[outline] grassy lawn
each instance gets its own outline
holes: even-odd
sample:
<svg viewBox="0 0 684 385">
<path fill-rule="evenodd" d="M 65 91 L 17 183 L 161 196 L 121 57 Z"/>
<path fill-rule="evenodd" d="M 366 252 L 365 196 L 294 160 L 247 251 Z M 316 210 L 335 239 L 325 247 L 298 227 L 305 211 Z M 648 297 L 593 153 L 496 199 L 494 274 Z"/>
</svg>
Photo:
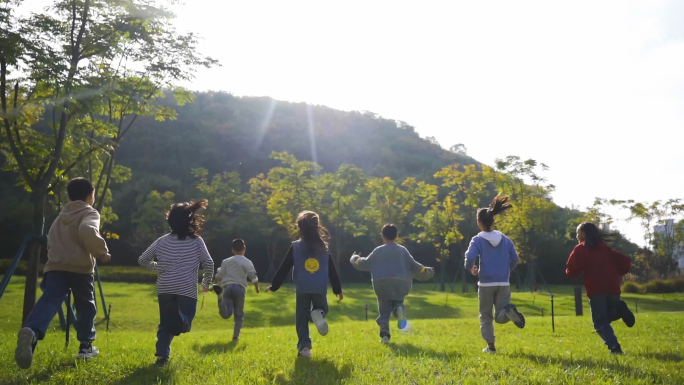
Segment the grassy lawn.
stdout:
<svg viewBox="0 0 684 385">
<path fill-rule="evenodd" d="M 69 349 L 64 349 L 64 335 L 56 318 L 46 339 L 39 344 L 33 367 L 28 370 L 19 370 L 14 363 L 13 354 L 21 313 L 23 280 L 17 276 L 0 302 L 0 384 L 46 383 L 65 384 L 146 384 L 167 383 L 190 384 L 333 384 L 482 384 L 577 383 L 684 384 L 683 358 L 684 314 L 662 312 L 684 312 L 684 294 L 623 296 L 632 308 L 638 299 L 637 325 L 630 330 L 620 322 L 613 325 L 627 355 L 619 357 L 610 356 L 597 335 L 593 331 L 585 298 L 584 317 L 575 317 L 572 289 L 568 287 L 551 287 L 555 294 L 556 332 L 551 332 L 550 299 L 545 294 L 513 293 L 513 300 L 528 318 L 526 329 L 519 330 L 511 324 L 495 326 L 500 354 L 493 356 L 480 353 L 485 344 L 479 334 L 476 294 L 438 293 L 431 284 L 417 285 L 406 303 L 410 323 L 407 331 L 393 330 L 393 344 L 382 346 L 377 335 L 375 299 L 369 284 L 345 286 L 345 299 L 338 303 L 330 293 L 330 334 L 324 338 L 314 334 L 314 358 L 310 361 L 296 358 L 296 334 L 294 328 L 294 294 L 291 287 L 283 287 L 279 292 L 256 294 L 248 289 L 245 326 L 239 343 L 231 343 L 233 320 L 223 321 L 217 314 L 215 294 L 207 293 L 203 309 L 199 309 L 191 332 L 178 337 L 172 344 L 172 359 L 168 367 L 161 369 L 152 368 L 158 312 L 154 284 L 104 283 L 108 303 L 112 304 L 110 330 L 106 332 L 101 311 L 97 320 L 99 357 L 87 362 L 74 359 L 78 345 L 73 332 Z M 366 302 L 369 321 L 365 321 Z"/>
</svg>

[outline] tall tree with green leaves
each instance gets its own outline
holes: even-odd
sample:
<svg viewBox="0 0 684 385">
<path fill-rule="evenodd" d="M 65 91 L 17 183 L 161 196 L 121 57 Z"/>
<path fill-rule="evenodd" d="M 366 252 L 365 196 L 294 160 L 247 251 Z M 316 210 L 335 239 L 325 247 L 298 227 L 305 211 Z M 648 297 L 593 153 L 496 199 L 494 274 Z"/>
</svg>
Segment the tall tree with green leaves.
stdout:
<svg viewBox="0 0 684 385">
<path fill-rule="evenodd" d="M 408 178 L 400 185 L 388 176 L 383 178 L 374 178 L 367 181 L 365 186 L 370 195 L 369 196 L 368 204 L 364 207 L 361 213 L 366 222 L 369 232 L 369 236 L 377 242 L 379 240 L 381 229 L 385 224 L 392 223 L 399 227 L 400 233 L 409 236 L 407 218 L 415 206 L 417 196 L 415 187 L 419 184 L 414 178 Z"/>
<path fill-rule="evenodd" d="M 210 180 L 207 169 L 202 168 L 192 169 L 193 174 L 197 180 L 197 189 L 209 200 L 209 204 L 207 208 L 203 213 L 206 219 L 205 226 L 207 239 L 225 238 L 230 236 L 231 230 L 234 230 L 234 222 L 235 213 L 241 203 L 243 195 L 241 191 L 241 181 L 238 172 L 226 172 L 214 175 Z"/>
<path fill-rule="evenodd" d="M 195 52 L 197 40 L 193 34 L 179 34 L 171 23 L 174 16 L 166 5 L 170 1 L 138 0 L 56 0 L 45 10 L 26 17 L 17 17 L 14 12 L 23 1 L 3 1 L 2 24 L 3 39 L 0 54 L 0 92 L 3 133 L 0 147 L 8 159 L 6 169 L 16 171 L 21 182 L 31 194 L 33 202 L 33 234 L 40 235 L 44 230 L 43 218 L 46 198 L 60 179 L 79 163 L 103 151 L 110 159 L 104 163 L 103 182 L 97 186 L 101 198 L 106 195 L 114 164 L 112 154 L 118 142 L 132 125 L 138 115 L 168 116 L 168 110 L 149 108 L 150 101 L 159 96 L 163 87 L 168 87 L 175 81 L 187 79 L 196 65 L 212 65 L 214 60 L 199 57 Z M 31 244 L 25 290 L 24 319 L 35 304 L 40 242 Z M 97 207 L 102 209 L 105 199 L 98 199 Z"/>
<path fill-rule="evenodd" d="M 441 266 L 441 275 L 440 290 L 445 292 L 446 276 L 445 271 L 447 262 L 451 256 L 450 247 L 458 242 L 463 238 L 462 234 L 458 231 L 460 221 L 463 219 L 459 212 L 459 206 L 457 202 L 453 190 L 440 199 L 438 193 L 438 186 L 419 181 L 416 187 L 417 196 L 420 198 L 422 206 L 428 208 L 424 214 L 419 213 L 415 215 L 415 218 L 412 224 L 420 230 L 416 233 L 411 234 L 411 239 L 421 242 L 426 242 L 432 244 L 438 255 L 437 260 Z"/>
<path fill-rule="evenodd" d="M 129 242 L 135 251 L 140 254 L 155 240 L 170 231 L 165 216 L 174 203 L 175 193 L 168 191 L 161 193 L 154 190 L 145 196 L 141 195 L 136 200 L 138 211 L 133 215 L 132 222 L 136 227 L 130 242 Z"/>
</svg>

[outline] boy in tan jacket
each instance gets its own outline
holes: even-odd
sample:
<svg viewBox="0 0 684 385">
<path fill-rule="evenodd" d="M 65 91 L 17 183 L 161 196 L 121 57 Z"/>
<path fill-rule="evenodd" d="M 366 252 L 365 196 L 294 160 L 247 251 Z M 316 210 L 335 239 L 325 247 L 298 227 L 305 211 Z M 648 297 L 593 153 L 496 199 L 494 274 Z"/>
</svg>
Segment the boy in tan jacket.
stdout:
<svg viewBox="0 0 684 385">
<path fill-rule="evenodd" d="M 42 295 L 29 315 L 23 328 L 19 331 L 17 345 L 15 352 L 15 360 L 20 367 L 25 369 L 31 367 L 34 351 L 38 341 L 44 338 L 50 323 L 67 298 L 68 289 L 72 291 L 78 317 L 75 327 L 80 344 L 78 358 L 92 358 L 100 352 L 92 344 L 96 337 L 94 322 L 97 310 L 94 295 L 94 276 L 95 258 L 106 264 L 111 258 L 106 243 L 99 233 L 100 215 L 93 206 L 95 199 L 95 191 L 91 182 L 83 178 L 77 178 L 70 181 L 67 187 L 69 203 L 64 206 L 50 228 L 48 236 L 48 260 L 44 270 L 44 276 L 41 283 Z"/>
</svg>

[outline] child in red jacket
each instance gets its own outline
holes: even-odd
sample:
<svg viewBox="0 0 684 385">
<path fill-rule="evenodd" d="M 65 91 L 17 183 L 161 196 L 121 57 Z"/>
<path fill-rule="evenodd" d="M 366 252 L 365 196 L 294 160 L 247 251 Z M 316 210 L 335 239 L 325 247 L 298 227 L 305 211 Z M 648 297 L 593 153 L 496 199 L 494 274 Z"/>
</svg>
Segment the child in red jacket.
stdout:
<svg viewBox="0 0 684 385">
<path fill-rule="evenodd" d="M 605 242 L 606 234 L 601 231 L 593 223 L 585 222 L 577 227 L 577 239 L 579 243 L 572 252 L 567 262 L 566 276 L 572 278 L 584 273 L 584 284 L 589 301 L 593 324 L 596 332 L 601 336 L 609 350 L 614 354 L 623 354 L 610 323 L 621 318 L 629 328 L 635 324 L 635 318 L 633 314 L 628 308 L 625 302 L 620 299 L 620 278 L 629 272 L 631 265 L 631 261 L 628 257 L 614 249 L 610 248 Z"/>
</svg>

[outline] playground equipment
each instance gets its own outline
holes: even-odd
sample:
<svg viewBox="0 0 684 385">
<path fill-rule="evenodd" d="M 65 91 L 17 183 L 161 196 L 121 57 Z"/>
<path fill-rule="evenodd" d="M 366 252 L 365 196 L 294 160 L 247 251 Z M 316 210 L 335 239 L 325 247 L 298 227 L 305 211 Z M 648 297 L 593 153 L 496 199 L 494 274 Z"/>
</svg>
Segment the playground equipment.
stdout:
<svg viewBox="0 0 684 385">
<path fill-rule="evenodd" d="M 45 247 L 47 243 L 47 236 L 45 235 L 38 236 L 32 235 L 28 235 L 24 239 L 3 278 L 0 282 L 0 301 L 12 277 L 13 276 L 24 253 L 28 244 L 35 241 L 42 242 Z M 68 330 L 69 324 L 75 324 L 76 320 L 75 310 L 71 305 L 69 300 L 65 299 L 66 307 L 69 319 L 66 318 L 62 308 L 59 309 L 58 313 L 60 321 L 60 324 L 63 330 Z M 98 268 L 96 263 L 95 268 L 95 278 L 97 282 L 104 314 L 106 320 L 109 320 L 109 313 L 106 305 L 105 296 L 103 291 Z"/>
</svg>

